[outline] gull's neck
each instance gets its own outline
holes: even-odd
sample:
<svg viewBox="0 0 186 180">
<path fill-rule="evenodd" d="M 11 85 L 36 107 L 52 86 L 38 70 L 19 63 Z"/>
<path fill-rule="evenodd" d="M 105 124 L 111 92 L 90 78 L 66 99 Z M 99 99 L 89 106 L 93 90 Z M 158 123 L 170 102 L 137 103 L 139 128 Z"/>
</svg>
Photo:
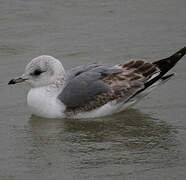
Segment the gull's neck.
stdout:
<svg viewBox="0 0 186 180">
<path fill-rule="evenodd" d="M 50 84 L 46 86 L 40 87 L 43 88 L 48 92 L 56 95 L 56 96 L 63 90 L 65 82 L 65 78 L 64 80 L 60 79 L 57 80 L 53 83 Z"/>
<path fill-rule="evenodd" d="M 60 67 L 63 69 L 59 69 L 57 73 L 56 71 L 55 78 L 56 76 L 56 80 L 53 82 L 49 84 L 44 86 L 34 87 L 31 88 L 32 90 L 36 88 L 37 89 L 42 89 L 48 91 L 46 92 L 53 94 L 54 92 L 56 96 L 59 93 L 57 92 L 61 92 L 64 87 L 66 80 L 66 75 L 65 71 L 63 67 Z"/>
<path fill-rule="evenodd" d="M 30 109 L 31 113 L 32 113 L 39 116 L 50 118 L 54 118 L 63 117 L 64 115 L 63 113 L 65 109 L 65 105 L 57 98 L 61 91 L 63 90 L 65 81 L 60 80 L 59 82 L 58 80 L 53 83 L 46 86 L 31 88 L 27 96 L 27 103 Z"/>
</svg>

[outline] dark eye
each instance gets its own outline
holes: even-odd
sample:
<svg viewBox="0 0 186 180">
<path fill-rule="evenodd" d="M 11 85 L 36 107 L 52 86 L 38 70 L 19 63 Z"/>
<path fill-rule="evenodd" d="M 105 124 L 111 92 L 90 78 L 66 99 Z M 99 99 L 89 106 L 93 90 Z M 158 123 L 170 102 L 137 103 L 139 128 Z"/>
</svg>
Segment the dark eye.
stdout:
<svg viewBox="0 0 186 180">
<path fill-rule="evenodd" d="M 41 74 L 42 73 L 44 72 L 39 69 L 37 69 L 32 73 L 30 74 L 36 76 L 37 76 Z"/>
</svg>

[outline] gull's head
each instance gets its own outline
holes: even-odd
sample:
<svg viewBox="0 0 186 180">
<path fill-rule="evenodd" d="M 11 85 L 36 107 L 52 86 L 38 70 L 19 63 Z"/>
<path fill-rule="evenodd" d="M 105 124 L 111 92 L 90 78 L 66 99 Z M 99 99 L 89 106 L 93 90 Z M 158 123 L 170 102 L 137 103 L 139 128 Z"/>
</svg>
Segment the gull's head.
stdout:
<svg viewBox="0 0 186 180">
<path fill-rule="evenodd" d="M 19 78 L 15 79 L 13 79 L 8 83 L 10 84 L 14 84 L 26 81 L 27 82 L 28 82 L 31 87 L 38 87 L 45 86 L 56 83 L 58 81 L 64 81 L 65 76 L 65 72 L 63 67 L 60 61 L 55 58 L 51 56 L 46 55 L 42 55 L 31 60 L 26 67 L 25 70 L 24 74 Z"/>
</svg>

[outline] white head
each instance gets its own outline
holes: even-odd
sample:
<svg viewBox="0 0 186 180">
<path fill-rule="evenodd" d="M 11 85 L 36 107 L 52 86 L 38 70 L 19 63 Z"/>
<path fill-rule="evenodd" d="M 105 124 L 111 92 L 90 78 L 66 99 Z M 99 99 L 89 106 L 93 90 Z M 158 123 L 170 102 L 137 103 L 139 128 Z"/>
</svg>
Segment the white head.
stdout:
<svg viewBox="0 0 186 180">
<path fill-rule="evenodd" d="M 17 79 L 12 79 L 9 83 L 9 84 L 13 84 L 18 83 L 25 81 L 29 83 L 31 87 L 38 87 L 45 86 L 56 83 L 58 81 L 64 81 L 65 77 L 65 71 L 60 61 L 55 58 L 51 56 L 46 55 L 42 55 L 31 60 L 31 62 L 26 66 L 24 74 L 19 78 Z"/>
</svg>

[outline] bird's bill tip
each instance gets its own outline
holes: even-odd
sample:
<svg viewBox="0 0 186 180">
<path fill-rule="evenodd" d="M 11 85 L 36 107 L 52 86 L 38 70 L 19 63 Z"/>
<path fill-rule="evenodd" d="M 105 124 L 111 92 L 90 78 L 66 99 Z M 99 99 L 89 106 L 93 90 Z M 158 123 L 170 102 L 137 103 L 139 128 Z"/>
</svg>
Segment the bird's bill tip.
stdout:
<svg viewBox="0 0 186 180">
<path fill-rule="evenodd" d="M 18 83 L 24 82 L 26 79 L 19 77 L 21 78 L 11 79 L 8 83 L 8 85 L 10 85 Z"/>
</svg>

